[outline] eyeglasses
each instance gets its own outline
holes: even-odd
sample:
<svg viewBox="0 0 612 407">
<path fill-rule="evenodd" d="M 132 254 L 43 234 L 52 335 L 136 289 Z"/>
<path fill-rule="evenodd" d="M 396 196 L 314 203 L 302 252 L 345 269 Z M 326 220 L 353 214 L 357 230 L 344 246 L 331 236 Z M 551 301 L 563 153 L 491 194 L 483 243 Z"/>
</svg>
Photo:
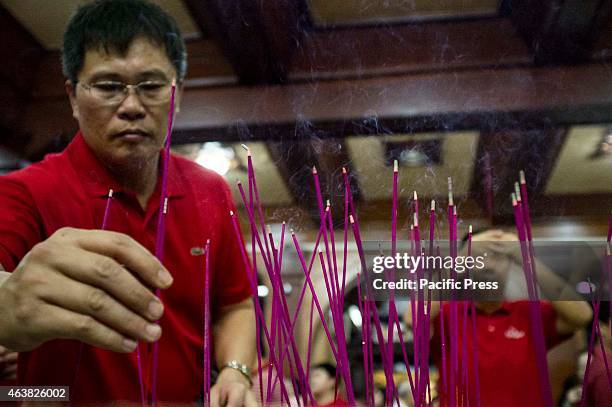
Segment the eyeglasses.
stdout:
<svg viewBox="0 0 612 407">
<path fill-rule="evenodd" d="M 169 101 L 171 93 L 172 86 L 170 82 L 160 81 L 145 81 L 134 85 L 113 81 L 101 81 L 88 84 L 78 83 L 81 87 L 89 92 L 91 96 L 106 105 L 119 105 L 126 99 L 132 88 L 143 104 L 151 106 L 160 105 Z"/>
</svg>

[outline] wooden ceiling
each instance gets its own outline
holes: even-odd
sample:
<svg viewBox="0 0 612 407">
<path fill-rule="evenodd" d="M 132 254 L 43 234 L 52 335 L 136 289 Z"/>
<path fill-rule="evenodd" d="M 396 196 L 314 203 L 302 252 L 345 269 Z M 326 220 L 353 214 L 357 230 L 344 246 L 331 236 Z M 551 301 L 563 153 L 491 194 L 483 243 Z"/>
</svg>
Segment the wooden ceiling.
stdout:
<svg viewBox="0 0 612 407">
<path fill-rule="evenodd" d="M 612 81 L 609 74 L 612 55 L 611 1 L 583 2 L 508 0 L 441 1 L 323 0 L 265 0 L 259 8 L 250 0 L 157 0 L 177 20 L 188 37 L 189 67 L 181 113 L 177 118 L 174 139 L 177 143 L 220 141 L 234 147 L 247 141 L 255 153 L 266 203 L 275 217 L 317 218 L 310 173 L 313 164 L 320 170 L 324 193 L 339 205 L 340 167 L 350 168 L 355 196 L 367 216 L 375 222 L 378 213 L 388 213 L 389 181 L 383 155 L 386 143 L 440 137 L 441 164 L 403 169 L 403 197 L 416 189 L 429 199 L 442 197 L 446 176 L 453 175 L 467 215 L 504 223 L 509 217 L 508 195 L 519 168 L 525 168 L 533 182 L 534 210 L 538 215 L 605 219 L 612 206 L 612 171 L 609 158 L 593 161 L 590 156 L 612 120 Z M 0 108 L 2 144 L 22 157 L 36 161 L 46 153 L 63 148 L 76 130 L 64 92 L 57 48 L 62 30 L 70 14 L 82 1 L 40 2 L 33 0 L 0 0 L 0 29 L 4 40 L 0 52 L 5 62 L 0 68 L 0 93 L 6 102 Z M 227 174 L 230 184 L 246 175 L 239 169 Z"/>
</svg>

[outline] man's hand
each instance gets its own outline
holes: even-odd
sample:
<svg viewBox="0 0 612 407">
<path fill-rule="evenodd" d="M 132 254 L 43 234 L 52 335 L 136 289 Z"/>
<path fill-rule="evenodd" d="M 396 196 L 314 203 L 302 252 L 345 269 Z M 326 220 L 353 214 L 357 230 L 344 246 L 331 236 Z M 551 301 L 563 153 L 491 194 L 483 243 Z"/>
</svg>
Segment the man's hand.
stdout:
<svg viewBox="0 0 612 407">
<path fill-rule="evenodd" d="M 223 406 L 232 407 L 254 407 L 258 405 L 255 397 L 251 391 L 249 381 L 239 372 L 233 369 L 225 368 L 220 372 L 215 384 L 211 389 L 211 407 L 219 407 Z"/>
<path fill-rule="evenodd" d="M 36 245 L 22 260 L 15 270 L 0 286 L 0 344 L 17 351 L 28 351 L 51 339 L 62 338 L 74 339 L 117 352 L 130 352 L 135 349 L 137 339 L 154 343 L 161 335 L 161 328 L 152 322 L 158 320 L 163 313 L 163 306 L 151 291 L 151 288 L 168 288 L 172 282 L 170 274 L 153 255 L 129 236 L 113 232 L 62 228 L 46 240 Z"/>
<path fill-rule="evenodd" d="M 0 380 L 9 380 L 16 379 L 17 367 L 17 360 L 18 354 L 9 350 L 2 346 L 0 346 Z"/>
</svg>

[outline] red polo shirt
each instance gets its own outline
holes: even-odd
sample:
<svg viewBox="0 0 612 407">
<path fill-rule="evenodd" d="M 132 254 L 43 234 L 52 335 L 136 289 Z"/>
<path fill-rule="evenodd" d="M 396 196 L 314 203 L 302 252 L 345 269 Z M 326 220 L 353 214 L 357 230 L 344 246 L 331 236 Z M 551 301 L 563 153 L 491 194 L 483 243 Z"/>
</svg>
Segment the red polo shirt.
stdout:
<svg viewBox="0 0 612 407">
<path fill-rule="evenodd" d="M 529 314 L 529 301 L 518 301 L 516 302 L 504 302 L 500 309 L 490 314 L 477 311 L 476 326 L 478 369 L 478 374 L 480 385 L 480 398 L 481 406 L 508 407 L 543 406 Z M 541 310 L 546 347 L 550 349 L 564 339 L 557 334 L 556 325 L 556 313 L 550 303 L 541 301 Z M 470 405 L 474 403 L 476 391 L 472 361 L 473 333 L 470 316 L 468 314 L 466 339 L 468 368 L 469 398 Z M 441 373 L 440 339 L 439 332 L 440 321 L 438 316 L 434 321 L 434 335 L 431 352 Z M 459 379 L 462 374 L 462 340 L 463 314 L 459 312 L 458 324 L 460 332 L 458 339 L 459 358 Z M 446 343 L 449 343 L 449 323 L 450 303 L 444 303 L 444 314 Z M 447 396 L 443 387 L 439 381 L 438 388 L 442 400 L 446 400 Z M 450 365 L 450 356 L 447 344 L 447 372 Z M 462 309 L 461 305 L 457 308 Z"/>
<path fill-rule="evenodd" d="M 159 344 L 158 397 L 160 401 L 191 402 L 200 396 L 203 371 L 203 256 L 193 256 L 190 249 L 203 246 L 207 239 L 211 239 L 211 284 L 210 291 L 213 316 L 219 307 L 241 302 L 250 295 L 250 289 L 231 220 L 228 212 L 235 209 L 228 186 L 220 176 L 180 157 L 171 156 L 168 183 L 169 198 L 163 262 L 175 279 L 172 287 L 162 292 L 165 311 L 160 323 L 164 331 Z M 115 192 L 106 229 L 128 234 L 154 254 L 161 181 L 143 211 L 135 195 L 121 186 L 94 155 L 79 133 L 64 152 L 47 156 L 43 161 L 0 178 L 0 263 L 11 272 L 21 258 L 38 242 L 44 240 L 60 228 L 67 226 L 86 229 L 98 229 L 101 225 L 109 187 Z M 73 385 L 79 344 L 75 341 L 53 340 L 30 352 L 21 354 L 19 362 L 19 382 L 25 385 L 71 385 L 71 400 L 82 403 L 117 400 L 140 401 L 136 354 L 119 354 L 85 345 L 78 375 Z M 141 343 L 144 372 L 149 372 L 152 345 Z M 151 380 L 147 377 L 144 382 L 147 387 Z"/>
</svg>

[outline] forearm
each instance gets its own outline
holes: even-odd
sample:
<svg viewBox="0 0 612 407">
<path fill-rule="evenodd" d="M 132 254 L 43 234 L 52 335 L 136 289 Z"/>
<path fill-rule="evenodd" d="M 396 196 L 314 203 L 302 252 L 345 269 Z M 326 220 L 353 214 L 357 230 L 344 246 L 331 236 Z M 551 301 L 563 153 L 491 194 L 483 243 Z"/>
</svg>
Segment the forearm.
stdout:
<svg viewBox="0 0 612 407">
<path fill-rule="evenodd" d="M 234 360 L 252 367 L 255 361 L 256 351 L 255 317 L 251 298 L 239 303 L 225 308 L 221 310 L 221 316 L 214 326 L 214 347 L 215 353 L 214 357 L 218 367 L 221 368 L 229 362 Z"/>
<path fill-rule="evenodd" d="M 592 317 L 592 312 L 590 306 L 578 294 L 573 287 L 551 270 L 551 269 L 536 258 L 536 269 L 539 287 L 545 299 L 549 299 L 561 322 L 558 326 L 560 331 L 565 331 L 565 333 L 570 333 L 587 325 L 590 321 Z"/>
</svg>

